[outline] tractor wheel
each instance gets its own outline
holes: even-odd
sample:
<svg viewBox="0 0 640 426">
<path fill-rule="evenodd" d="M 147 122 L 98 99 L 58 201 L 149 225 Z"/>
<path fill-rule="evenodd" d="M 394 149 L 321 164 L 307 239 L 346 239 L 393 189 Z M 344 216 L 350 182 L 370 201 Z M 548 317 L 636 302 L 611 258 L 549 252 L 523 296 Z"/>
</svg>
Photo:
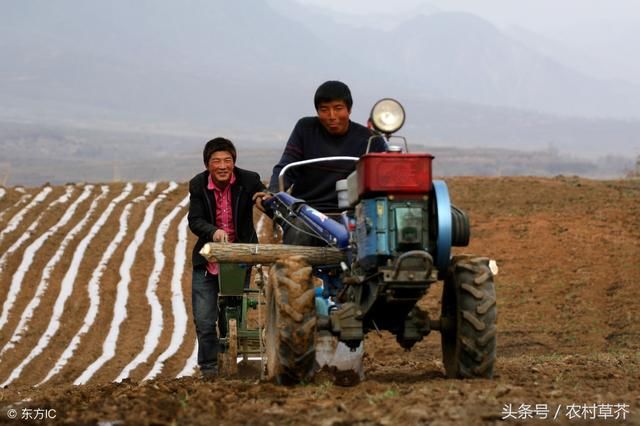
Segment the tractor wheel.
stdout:
<svg viewBox="0 0 640 426">
<path fill-rule="evenodd" d="M 310 380 L 314 372 L 316 319 L 315 296 L 312 269 L 302 256 L 292 256 L 286 259 L 280 260 L 271 268 L 267 288 L 267 307 L 265 337 L 265 342 L 267 362 L 267 379 L 274 379 L 280 384 L 291 385 Z"/>
<path fill-rule="evenodd" d="M 444 366 L 448 378 L 492 378 L 496 354 L 496 297 L 492 274 L 489 268 L 489 259 L 479 257 L 457 256 L 453 258 L 445 279 L 442 300 L 441 334 Z"/>
</svg>

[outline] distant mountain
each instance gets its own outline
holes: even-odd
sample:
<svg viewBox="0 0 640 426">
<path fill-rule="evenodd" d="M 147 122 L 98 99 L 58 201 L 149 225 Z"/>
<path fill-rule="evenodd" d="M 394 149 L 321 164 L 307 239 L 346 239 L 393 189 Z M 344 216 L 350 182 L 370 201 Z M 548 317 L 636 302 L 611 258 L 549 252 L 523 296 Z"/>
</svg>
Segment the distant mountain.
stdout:
<svg viewBox="0 0 640 426">
<path fill-rule="evenodd" d="M 118 0 L 102 3 L 62 0 L 54 4 L 46 1 L 8 3 L 0 19 L 3 36 L 0 41 L 0 54 L 13 60 L 3 62 L 0 71 L 0 94 L 12 99 L 57 103 L 64 108 L 72 104 L 96 109 L 96 115 L 105 110 L 147 118 L 209 122 L 219 126 L 240 125 L 259 120 L 266 124 L 281 118 L 281 108 L 264 108 L 271 103 L 285 104 L 284 110 L 293 110 L 292 102 L 309 101 L 309 88 L 317 84 L 317 78 L 310 78 L 311 71 L 315 76 L 338 61 L 319 39 L 296 23 L 280 16 L 261 2 L 253 2 L 249 8 L 245 2 L 190 0 L 186 2 L 154 1 L 146 0 L 133 2 Z"/>
<path fill-rule="evenodd" d="M 389 31 L 351 27 L 333 22 L 320 12 L 310 13 L 288 0 L 301 22 L 277 12 L 265 2 L 233 2 L 197 0 L 182 2 L 143 0 L 132 2 L 117 0 L 101 3 L 64 0 L 54 2 L 35 0 L 27 2 L 9 2 L 3 9 L 0 52 L 6 59 L 0 69 L 0 94 L 21 99 L 49 100 L 63 104 L 84 103 L 93 108 L 126 111 L 142 115 L 207 120 L 223 115 L 238 117 L 246 113 L 254 121 L 264 105 L 279 97 L 288 104 L 308 101 L 310 89 L 326 78 L 358 80 L 357 87 L 370 91 L 383 85 L 401 93 L 572 115 L 640 117 L 640 88 L 595 80 L 543 55 L 504 34 L 487 21 L 467 13 L 435 13 L 428 16 L 421 15 Z"/>
<path fill-rule="evenodd" d="M 206 137 L 224 133 L 252 146 L 282 147 L 296 119 L 313 113 L 312 95 L 319 82 L 340 78 L 349 84 L 355 97 L 353 119 L 364 122 L 373 101 L 385 96 L 395 96 L 407 106 L 406 135 L 430 146 L 491 147 L 534 150 L 555 147 L 563 152 L 594 157 L 615 154 L 634 158 L 640 151 L 637 131 L 640 121 L 640 91 L 634 86 L 595 80 L 541 54 L 474 15 L 458 13 L 423 14 L 390 30 L 352 26 L 333 21 L 329 15 L 285 0 L 230 2 L 219 0 L 151 0 L 95 2 L 76 0 L 32 0 L 24 2 L 5 2 L 0 17 L 0 56 L 7 59 L 0 62 L 0 123 L 32 123 L 112 131 L 108 137 L 84 143 L 106 143 L 116 136 L 135 132 L 141 154 L 157 147 L 151 139 L 174 140 L 178 151 L 186 139 L 199 146 Z M 622 120 L 555 118 L 550 113 L 578 116 L 635 117 Z"/>
<path fill-rule="evenodd" d="M 514 37 L 500 30 L 488 21 L 469 13 L 445 12 L 420 15 L 398 25 L 391 31 L 375 31 L 370 28 L 354 28 L 367 18 L 353 19 L 351 27 L 330 22 L 320 12 L 306 13 L 298 6 L 298 20 L 318 35 L 324 33 L 336 46 L 361 47 L 360 60 L 365 61 L 369 69 L 384 69 L 407 91 L 425 96 L 491 105 L 496 105 L 565 115 L 601 117 L 640 118 L 640 87 L 623 82 L 603 81 L 571 68 L 560 60 L 558 55 L 545 55 L 541 49 L 529 47 L 523 37 Z M 270 0 L 282 4 L 293 4 L 293 0 Z"/>
<path fill-rule="evenodd" d="M 609 28 L 615 31 L 594 28 L 591 32 L 606 36 L 604 40 L 600 39 L 592 40 L 588 39 L 559 41 L 552 35 L 542 34 L 520 27 L 510 27 L 506 31 L 509 36 L 536 50 L 542 54 L 555 60 L 570 64 L 584 74 L 600 76 L 601 79 L 612 81 L 626 81 L 625 88 L 630 83 L 640 88 L 640 59 L 635 52 L 640 50 L 640 23 L 632 26 L 623 26 L 611 24 Z M 580 33 L 582 35 L 589 32 L 583 29 Z M 565 34 L 565 38 L 569 38 L 569 34 Z M 592 27 L 585 24 L 588 29 Z"/>
</svg>

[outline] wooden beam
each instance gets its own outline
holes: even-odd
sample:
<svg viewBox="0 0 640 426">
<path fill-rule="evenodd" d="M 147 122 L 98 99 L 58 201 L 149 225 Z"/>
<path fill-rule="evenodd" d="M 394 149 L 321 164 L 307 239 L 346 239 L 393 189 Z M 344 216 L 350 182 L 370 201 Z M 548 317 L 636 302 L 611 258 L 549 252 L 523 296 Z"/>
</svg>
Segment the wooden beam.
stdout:
<svg viewBox="0 0 640 426">
<path fill-rule="evenodd" d="M 200 253 L 208 262 L 227 263 L 268 264 L 275 263 L 278 259 L 282 259 L 295 255 L 300 255 L 306 258 L 307 262 L 312 265 L 321 265 L 338 264 L 345 258 L 344 253 L 335 248 L 329 247 L 314 247 L 294 245 L 274 244 L 255 244 L 233 243 L 213 243 L 211 242 L 204 245 Z"/>
</svg>

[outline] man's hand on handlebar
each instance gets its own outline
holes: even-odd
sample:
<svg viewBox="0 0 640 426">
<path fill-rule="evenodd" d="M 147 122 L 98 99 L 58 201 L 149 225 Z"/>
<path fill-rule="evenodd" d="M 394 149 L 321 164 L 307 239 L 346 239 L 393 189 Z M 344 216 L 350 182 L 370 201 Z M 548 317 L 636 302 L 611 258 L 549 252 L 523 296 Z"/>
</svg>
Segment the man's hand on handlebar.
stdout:
<svg viewBox="0 0 640 426">
<path fill-rule="evenodd" d="M 274 195 L 268 192 L 258 192 L 253 195 L 252 200 L 254 201 L 255 205 L 258 209 L 264 213 L 266 212 L 264 207 L 263 202 L 269 199 Z"/>
</svg>

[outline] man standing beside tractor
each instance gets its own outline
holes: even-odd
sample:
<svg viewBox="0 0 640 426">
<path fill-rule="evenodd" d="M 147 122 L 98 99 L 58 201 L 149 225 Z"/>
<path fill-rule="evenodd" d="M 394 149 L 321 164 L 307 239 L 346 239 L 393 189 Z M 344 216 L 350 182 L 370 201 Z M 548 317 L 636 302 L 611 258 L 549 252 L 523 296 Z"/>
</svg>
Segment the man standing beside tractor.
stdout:
<svg viewBox="0 0 640 426">
<path fill-rule="evenodd" d="M 216 329 L 219 323 L 221 330 L 225 329 L 224 319 L 219 318 L 218 294 L 219 294 L 218 264 L 208 262 L 199 252 L 206 242 L 225 242 L 258 243 L 253 223 L 253 210 L 254 200 L 262 194 L 265 189 L 258 173 L 236 167 L 237 153 L 232 141 L 219 137 L 206 143 L 203 152 L 203 159 L 206 170 L 193 177 L 189 183 L 190 201 L 188 219 L 190 230 L 199 238 L 193 249 L 192 260 L 193 265 L 192 284 L 192 307 L 198 343 L 198 363 L 203 378 L 212 378 L 218 375 L 217 359 L 219 350 L 219 337 Z"/>
</svg>

